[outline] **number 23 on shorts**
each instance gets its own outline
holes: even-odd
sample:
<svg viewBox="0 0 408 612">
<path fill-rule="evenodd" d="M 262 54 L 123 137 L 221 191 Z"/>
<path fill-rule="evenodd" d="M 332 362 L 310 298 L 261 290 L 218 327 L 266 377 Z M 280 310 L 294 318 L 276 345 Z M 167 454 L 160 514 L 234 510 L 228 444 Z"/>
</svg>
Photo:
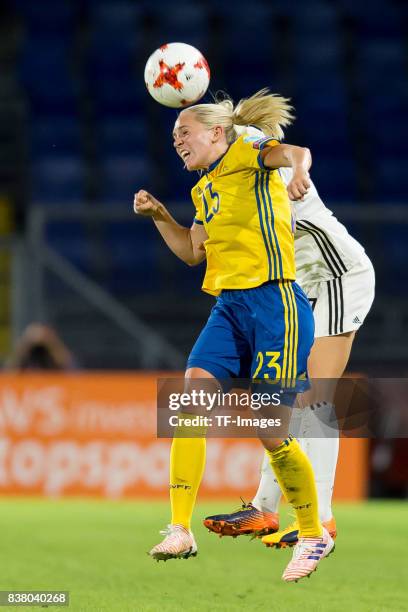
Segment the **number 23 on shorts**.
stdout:
<svg viewBox="0 0 408 612">
<path fill-rule="evenodd" d="M 265 379 L 270 379 L 270 382 L 273 383 L 278 382 L 281 378 L 281 367 L 278 361 L 280 359 L 281 353 L 277 351 L 269 351 L 263 352 L 259 351 L 256 358 L 257 364 L 258 364 L 254 373 L 252 377 L 253 379 L 257 378 L 259 374 L 263 369 L 263 368 L 267 368 L 272 371 L 272 378 L 268 372 L 264 372 L 262 377 Z"/>
</svg>

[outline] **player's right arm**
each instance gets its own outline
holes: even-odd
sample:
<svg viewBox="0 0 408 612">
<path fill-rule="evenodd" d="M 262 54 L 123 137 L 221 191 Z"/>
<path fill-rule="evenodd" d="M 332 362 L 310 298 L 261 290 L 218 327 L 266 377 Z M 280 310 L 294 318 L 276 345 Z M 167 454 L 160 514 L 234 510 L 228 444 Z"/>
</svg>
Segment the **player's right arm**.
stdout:
<svg viewBox="0 0 408 612">
<path fill-rule="evenodd" d="M 173 253 L 188 265 L 192 266 L 197 265 L 205 259 L 206 255 L 204 246 L 204 242 L 208 239 L 208 235 L 202 225 L 195 223 L 189 228 L 181 226 L 172 216 L 163 204 L 143 189 L 135 193 L 134 202 L 134 210 L 136 214 L 151 217 L 164 240 Z"/>
</svg>

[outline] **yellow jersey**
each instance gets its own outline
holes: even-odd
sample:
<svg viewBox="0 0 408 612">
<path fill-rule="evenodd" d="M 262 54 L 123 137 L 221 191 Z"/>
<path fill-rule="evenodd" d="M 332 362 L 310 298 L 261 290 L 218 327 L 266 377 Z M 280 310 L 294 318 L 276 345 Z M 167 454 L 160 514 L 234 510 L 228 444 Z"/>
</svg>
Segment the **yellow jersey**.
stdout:
<svg viewBox="0 0 408 612">
<path fill-rule="evenodd" d="M 211 165 L 192 190 L 191 194 L 196 210 L 194 222 L 204 225 L 209 238 L 205 243 L 207 266 L 202 290 L 216 296 L 224 289 L 240 289 L 253 288 L 271 280 L 295 280 L 294 229 L 288 195 L 278 170 L 266 169 L 262 162 L 261 151 L 265 146 L 276 146 L 280 142 L 271 138 L 260 138 L 244 134 L 231 144 L 225 154 Z"/>
</svg>

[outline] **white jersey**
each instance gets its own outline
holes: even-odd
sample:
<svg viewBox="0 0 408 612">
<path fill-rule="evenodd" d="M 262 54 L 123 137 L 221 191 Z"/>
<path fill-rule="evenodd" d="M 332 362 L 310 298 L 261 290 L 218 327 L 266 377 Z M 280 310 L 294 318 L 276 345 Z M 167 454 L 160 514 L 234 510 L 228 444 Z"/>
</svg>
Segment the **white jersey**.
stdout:
<svg viewBox="0 0 408 612">
<path fill-rule="evenodd" d="M 364 248 L 350 235 L 345 227 L 324 204 L 319 195 L 315 186 L 311 180 L 311 186 L 303 200 L 291 203 L 293 216 L 296 222 L 295 241 L 295 250 L 297 281 L 302 285 L 341 277 L 364 257 Z M 279 172 L 286 185 L 290 182 L 293 174 L 292 168 L 280 168 Z"/>
<path fill-rule="evenodd" d="M 291 202 L 292 212 L 296 224 L 295 239 L 296 280 L 303 287 L 309 283 L 327 281 L 339 278 L 365 257 L 364 248 L 350 235 L 345 227 L 324 204 L 319 195 L 315 186 L 311 180 L 311 186 L 302 201 Z M 235 126 L 236 132 L 241 133 L 245 131 L 248 135 L 263 137 L 263 132 L 252 126 Z M 292 168 L 279 168 L 278 172 L 287 186 L 293 175 Z"/>
<path fill-rule="evenodd" d="M 295 239 L 296 279 L 305 293 L 312 307 L 315 321 L 315 337 L 335 336 L 357 330 L 363 323 L 372 305 L 375 291 L 375 274 L 372 265 L 363 248 L 348 232 L 321 200 L 313 182 L 302 201 L 291 202 L 292 212 L 296 224 Z M 237 133 L 245 132 L 253 136 L 262 137 L 264 133 L 252 126 L 235 126 Z M 287 186 L 294 174 L 291 168 L 280 168 L 278 171 Z"/>
</svg>

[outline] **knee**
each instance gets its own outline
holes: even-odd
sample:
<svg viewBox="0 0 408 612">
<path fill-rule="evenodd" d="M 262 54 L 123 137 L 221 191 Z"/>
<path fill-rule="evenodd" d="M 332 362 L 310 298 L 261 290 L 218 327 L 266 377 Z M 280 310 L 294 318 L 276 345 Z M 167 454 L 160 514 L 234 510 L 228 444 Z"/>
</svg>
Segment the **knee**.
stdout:
<svg viewBox="0 0 408 612">
<path fill-rule="evenodd" d="M 186 370 L 185 374 L 185 378 L 188 379 L 214 379 L 214 377 L 211 373 L 207 371 L 202 368 L 196 367 L 191 367 Z"/>
</svg>

